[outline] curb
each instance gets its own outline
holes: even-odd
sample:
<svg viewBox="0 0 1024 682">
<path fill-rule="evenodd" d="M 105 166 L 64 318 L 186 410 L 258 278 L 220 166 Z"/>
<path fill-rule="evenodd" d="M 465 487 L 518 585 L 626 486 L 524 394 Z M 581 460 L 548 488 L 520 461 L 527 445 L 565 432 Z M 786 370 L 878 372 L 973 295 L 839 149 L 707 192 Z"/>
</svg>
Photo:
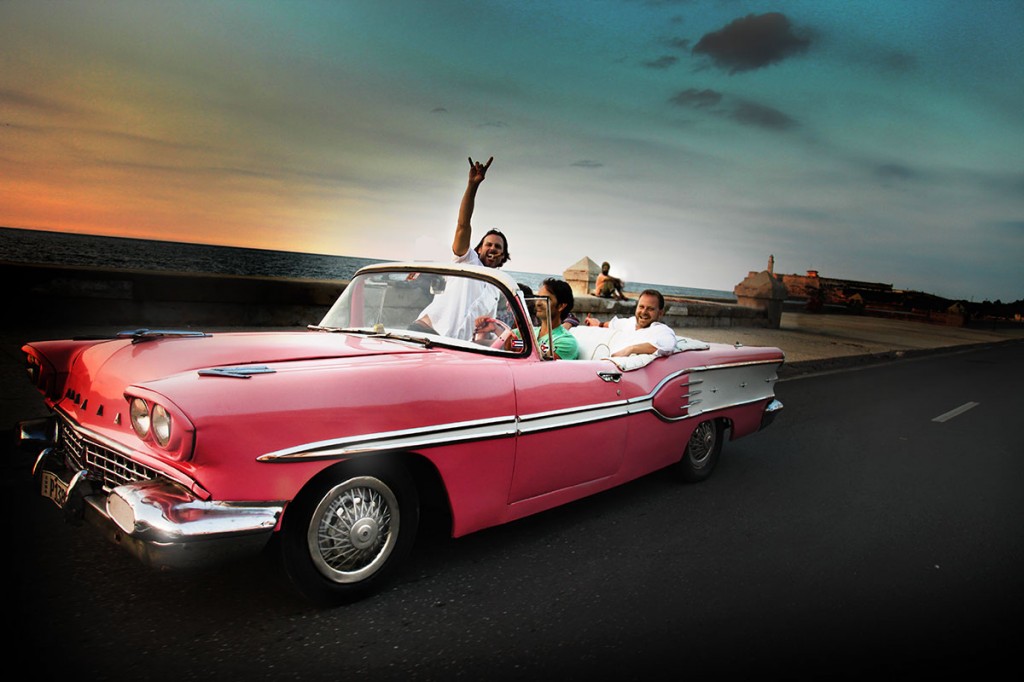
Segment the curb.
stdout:
<svg viewBox="0 0 1024 682">
<path fill-rule="evenodd" d="M 1024 343 L 1024 339 L 1009 339 L 1002 341 L 993 341 L 971 344 L 920 349 L 894 350 L 877 353 L 808 360 L 783 364 L 778 373 L 779 381 L 783 381 L 844 371 L 869 368 L 892 362 L 941 355 L 951 355 L 989 348 L 996 345 Z"/>
</svg>

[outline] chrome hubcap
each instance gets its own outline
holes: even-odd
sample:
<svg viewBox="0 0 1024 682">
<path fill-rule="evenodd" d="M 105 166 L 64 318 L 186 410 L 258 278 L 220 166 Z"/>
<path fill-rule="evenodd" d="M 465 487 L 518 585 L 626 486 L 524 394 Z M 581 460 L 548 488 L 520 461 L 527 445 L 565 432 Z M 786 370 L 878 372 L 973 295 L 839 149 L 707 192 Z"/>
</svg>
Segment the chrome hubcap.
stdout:
<svg viewBox="0 0 1024 682">
<path fill-rule="evenodd" d="M 355 549 L 365 550 L 373 547 L 377 540 L 380 534 L 379 525 L 375 519 L 369 518 L 360 520 L 353 526 L 349 540 Z"/>
</svg>

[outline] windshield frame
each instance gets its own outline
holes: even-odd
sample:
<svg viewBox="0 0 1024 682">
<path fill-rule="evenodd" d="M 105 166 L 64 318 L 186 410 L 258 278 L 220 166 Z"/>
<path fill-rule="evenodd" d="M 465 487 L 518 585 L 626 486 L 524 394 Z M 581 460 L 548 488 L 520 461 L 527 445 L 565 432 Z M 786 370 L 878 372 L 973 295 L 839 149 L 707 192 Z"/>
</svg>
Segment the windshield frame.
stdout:
<svg viewBox="0 0 1024 682">
<path fill-rule="evenodd" d="M 307 326 L 312 330 L 356 334 L 376 338 L 390 339 L 405 343 L 421 343 L 425 347 L 440 346 L 504 357 L 523 357 L 536 355 L 538 346 L 533 336 L 534 327 L 524 294 L 515 281 L 509 275 L 481 266 L 424 262 L 398 262 L 369 265 L 359 269 L 350 281 L 345 282 L 344 288 L 318 324 Z M 529 330 L 523 337 L 523 349 L 516 351 L 494 348 L 468 340 L 395 327 L 385 327 L 381 324 L 356 327 L 332 325 L 327 322 L 342 307 L 347 294 L 351 296 L 351 286 L 360 278 L 380 274 L 384 275 L 391 274 L 408 275 L 413 273 L 435 275 L 446 277 L 463 277 L 484 282 L 496 288 L 505 301 L 515 301 L 511 308 L 515 323 L 512 329 Z"/>
</svg>

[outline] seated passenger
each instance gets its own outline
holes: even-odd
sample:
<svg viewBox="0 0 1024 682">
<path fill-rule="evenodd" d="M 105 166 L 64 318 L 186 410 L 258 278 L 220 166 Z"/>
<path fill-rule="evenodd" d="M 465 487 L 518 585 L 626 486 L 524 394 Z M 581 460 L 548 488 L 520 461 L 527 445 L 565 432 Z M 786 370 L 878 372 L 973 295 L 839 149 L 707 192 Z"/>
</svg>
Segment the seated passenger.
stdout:
<svg viewBox="0 0 1024 682">
<path fill-rule="evenodd" d="M 534 328 L 535 337 L 540 345 L 543 356 L 557 359 L 574 360 L 578 358 L 579 352 L 577 340 L 562 323 L 572 310 L 574 299 L 571 288 L 565 281 L 554 278 L 544 279 L 538 291 L 538 299 L 536 305 L 536 313 L 541 325 Z M 519 337 L 518 329 L 504 334 L 499 338 L 507 350 L 511 348 L 513 336 Z M 549 339 L 554 349 L 548 349 Z M 548 325 L 550 319 L 550 330 Z"/>
<path fill-rule="evenodd" d="M 633 318 L 622 318 L 614 317 L 607 322 L 602 323 L 588 314 L 584 321 L 584 325 L 606 327 L 620 332 L 613 337 L 614 344 L 610 349 L 611 356 L 619 357 L 637 354 L 646 354 L 669 355 L 675 351 L 677 339 L 674 330 L 661 322 L 665 306 L 663 294 L 654 289 L 647 289 L 640 294 Z"/>
</svg>

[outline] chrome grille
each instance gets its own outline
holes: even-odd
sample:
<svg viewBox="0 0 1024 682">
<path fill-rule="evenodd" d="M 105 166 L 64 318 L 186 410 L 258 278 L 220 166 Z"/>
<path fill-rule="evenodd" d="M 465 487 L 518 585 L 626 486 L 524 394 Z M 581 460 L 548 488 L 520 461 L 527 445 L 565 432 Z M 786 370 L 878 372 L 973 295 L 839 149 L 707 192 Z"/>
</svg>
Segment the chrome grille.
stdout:
<svg viewBox="0 0 1024 682">
<path fill-rule="evenodd" d="M 159 472 L 151 468 L 140 464 L 96 442 L 81 432 L 73 422 L 62 417 L 59 421 L 57 449 L 64 457 L 69 467 L 78 470 L 86 469 L 89 479 L 102 483 L 104 490 L 108 492 L 114 488 L 125 483 L 155 479 L 160 476 Z"/>
</svg>

